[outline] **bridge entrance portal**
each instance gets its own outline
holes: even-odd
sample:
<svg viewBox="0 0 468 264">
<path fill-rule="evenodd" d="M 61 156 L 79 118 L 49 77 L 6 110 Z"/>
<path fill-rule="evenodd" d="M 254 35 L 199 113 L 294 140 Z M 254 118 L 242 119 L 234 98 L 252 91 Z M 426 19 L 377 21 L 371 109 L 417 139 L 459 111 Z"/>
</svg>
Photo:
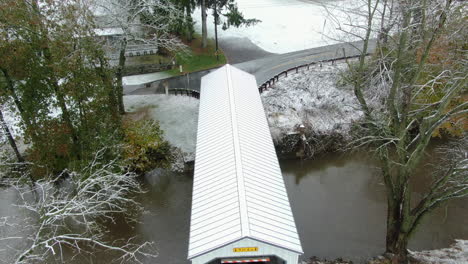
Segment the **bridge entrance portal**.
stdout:
<svg viewBox="0 0 468 264">
<path fill-rule="evenodd" d="M 287 263 L 280 258 L 275 256 L 260 256 L 258 257 L 253 257 L 233 258 L 227 258 L 217 259 L 210 262 L 207 264 L 232 264 L 236 263 L 247 264 L 283 264 Z"/>
</svg>

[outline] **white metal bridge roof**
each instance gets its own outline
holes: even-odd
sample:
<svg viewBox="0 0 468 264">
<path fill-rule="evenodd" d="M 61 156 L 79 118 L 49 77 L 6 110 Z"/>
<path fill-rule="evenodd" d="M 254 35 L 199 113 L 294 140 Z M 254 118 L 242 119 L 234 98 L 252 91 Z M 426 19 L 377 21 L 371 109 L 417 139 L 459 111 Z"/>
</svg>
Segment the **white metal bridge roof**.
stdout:
<svg viewBox="0 0 468 264">
<path fill-rule="evenodd" d="M 275 150 L 254 76 L 229 65 L 227 65 L 202 78 L 194 180 L 189 249 L 189 260 L 223 246 L 247 237 L 302 254 L 302 249 Z"/>
</svg>

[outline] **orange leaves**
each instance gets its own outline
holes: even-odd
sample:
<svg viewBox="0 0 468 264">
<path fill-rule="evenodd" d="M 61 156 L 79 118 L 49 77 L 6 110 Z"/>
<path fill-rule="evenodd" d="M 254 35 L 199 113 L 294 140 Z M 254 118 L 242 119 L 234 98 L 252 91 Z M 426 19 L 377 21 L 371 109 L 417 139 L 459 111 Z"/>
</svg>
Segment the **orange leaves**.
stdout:
<svg viewBox="0 0 468 264">
<path fill-rule="evenodd" d="M 442 137 L 446 135 L 454 137 L 463 137 L 464 133 L 468 131 L 468 121 L 466 115 L 459 115 L 451 118 L 446 122 L 442 124 L 436 129 L 432 135 L 434 137 Z M 449 111 L 456 106 L 468 101 L 468 94 L 461 95 L 457 100 L 454 100 L 451 105 L 447 111 Z"/>
</svg>

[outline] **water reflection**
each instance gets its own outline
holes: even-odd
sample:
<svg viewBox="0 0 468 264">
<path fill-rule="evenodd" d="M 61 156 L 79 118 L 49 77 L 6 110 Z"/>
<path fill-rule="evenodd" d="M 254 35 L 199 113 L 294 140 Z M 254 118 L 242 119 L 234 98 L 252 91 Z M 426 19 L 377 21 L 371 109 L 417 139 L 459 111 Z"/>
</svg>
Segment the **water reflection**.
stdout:
<svg viewBox="0 0 468 264">
<path fill-rule="evenodd" d="M 385 188 L 380 178 L 378 169 L 362 154 L 344 156 L 324 156 L 311 161 L 280 161 L 287 189 L 305 253 L 304 258 L 314 255 L 324 258 L 346 257 L 357 262 L 384 252 L 385 242 L 385 217 L 386 211 Z M 154 241 L 159 252 L 159 258 L 145 260 L 144 263 L 172 264 L 186 264 L 189 232 L 191 200 L 193 175 L 177 174 L 164 171 L 157 171 L 146 176 L 145 187 L 148 191 L 136 198 L 143 204 L 145 211 L 140 217 L 140 223 L 127 223 L 123 218 L 114 223 L 106 223 L 109 230 L 108 241 L 136 237 L 140 240 Z M 468 239 L 468 198 L 450 203 L 436 211 L 422 223 L 420 230 L 410 243 L 410 247 L 415 250 L 437 248 L 448 246 L 455 238 Z M 66 263 L 110 263 L 116 256 L 106 252 L 95 252 L 95 256 L 91 258 L 83 256 L 74 259 L 66 258 Z M 11 192 L 1 191 L 0 196 L 0 213 L 6 214 L 14 197 Z M 415 186 L 427 185 L 427 172 L 414 182 Z M 58 259 L 47 263 L 62 263 Z"/>
<path fill-rule="evenodd" d="M 159 258 L 150 263 L 170 264 L 189 263 L 186 259 L 187 257 L 189 230 L 191 201 L 192 187 L 193 179 L 191 175 L 168 173 L 161 176 L 159 184 L 152 186 L 149 192 L 144 195 L 143 201 L 145 209 L 148 213 L 142 216 L 142 223 L 137 228 L 137 232 L 143 235 L 145 240 L 154 241 L 159 252 Z"/>
<path fill-rule="evenodd" d="M 375 165 L 363 154 L 356 154 L 338 157 L 335 156 L 324 156 L 313 161 L 285 161 L 281 162 L 284 177 L 306 256 L 315 255 L 324 258 L 333 258 L 344 257 L 359 262 L 383 252 L 385 244 L 385 224 L 386 206 L 385 187 Z M 444 208 L 437 210 L 422 223 L 419 231 L 410 243 L 410 249 L 417 250 L 444 247 L 450 244 L 454 238 L 468 239 L 468 211 L 466 205 L 467 199 L 455 201 Z M 416 186 L 427 185 L 427 174 L 421 172 L 414 182 Z"/>
</svg>

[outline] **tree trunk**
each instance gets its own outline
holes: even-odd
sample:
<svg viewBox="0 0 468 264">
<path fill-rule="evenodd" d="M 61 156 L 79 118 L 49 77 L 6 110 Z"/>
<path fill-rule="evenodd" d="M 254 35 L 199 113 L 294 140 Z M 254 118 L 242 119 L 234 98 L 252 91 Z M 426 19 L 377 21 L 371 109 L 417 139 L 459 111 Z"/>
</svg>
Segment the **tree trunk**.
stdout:
<svg viewBox="0 0 468 264">
<path fill-rule="evenodd" d="M 407 248 L 413 222 L 409 208 L 409 195 L 404 191 L 406 188 L 398 188 L 394 194 L 395 198 L 387 194 L 387 217 L 386 252 L 394 255 L 393 259 L 400 263 L 407 263 L 407 257 L 408 253 Z"/>
<path fill-rule="evenodd" d="M 0 71 L 2 71 L 7 83 L 7 89 L 12 98 L 19 113 L 26 127 L 26 130 L 29 135 L 31 135 L 31 139 L 35 142 L 39 141 L 39 137 L 36 132 L 35 129 L 37 126 L 34 120 L 30 118 L 28 114 L 26 112 L 23 107 L 23 105 L 20 99 L 16 93 L 13 82 L 7 70 L 6 70 L 2 68 Z"/>
<path fill-rule="evenodd" d="M 386 252 L 395 255 L 392 259 L 397 261 L 399 263 L 408 263 L 408 253 L 407 248 L 408 246 L 409 236 L 401 231 L 397 226 L 401 223 L 396 223 L 392 229 L 387 228 L 386 251 Z"/>
<path fill-rule="evenodd" d="M 206 6 L 205 1 L 207 0 L 202 0 L 201 3 L 201 7 L 202 25 L 202 48 L 206 48 L 207 46 L 207 21 Z"/>
<path fill-rule="evenodd" d="M 116 74 L 117 82 L 117 92 L 118 104 L 119 112 L 122 116 L 123 115 L 125 114 L 125 110 L 123 100 L 123 84 L 122 80 L 123 76 L 123 72 L 125 65 L 126 60 L 125 53 L 127 45 L 127 41 L 124 37 L 121 42 L 121 45 L 119 57 L 119 64 L 117 68 Z"/>
<path fill-rule="evenodd" d="M 215 51 L 217 59 L 217 61 L 219 61 L 218 46 L 218 36 L 217 32 L 218 20 L 218 16 L 216 3 L 215 2 L 214 11 L 214 15 L 215 37 Z"/>
<path fill-rule="evenodd" d="M 59 104 L 59 106 L 62 112 L 62 119 L 66 124 L 70 130 L 71 134 L 71 138 L 73 143 L 74 150 L 74 154 L 79 161 L 81 158 L 80 151 L 80 147 L 78 135 L 71 119 L 71 116 L 66 105 L 65 98 L 61 91 L 59 86 L 56 81 L 52 81 L 51 85 L 53 86 L 56 97 Z"/>
<path fill-rule="evenodd" d="M 81 158 L 80 144 L 78 134 L 73 124 L 70 113 L 68 109 L 66 104 L 65 95 L 61 90 L 56 76 L 52 66 L 54 64 L 51 53 L 50 49 L 47 45 L 40 50 L 43 52 L 46 63 L 46 68 L 48 72 L 48 76 L 47 81 L 49 86 L 53 89 L 58 102 L 58 104 L 62 112 L 61 116 L 63 121 L 68 127 L 70 129 L 71 137 L 73 145 L 73 154 L 79 161 Z M 48 33 L 47 28 L 41 27 L 42 35 L 48 40 Z"/>
<path fill-rule="evenodd" d="M 112 82 L 112 78 L 105 72 L 104 68 L 105 68 L 109 67 L 104 57 L 99 56 L 100 67 L 96 66 L 95 67 L 96 70 L 99 74 L 103 83 L 103 84 L 106 88 L 108 92 L 108 98 L 109 110 L 112 117 L 112 119 L 116 128 L 120 127 L 119 107 L 118 102 L 118 98 L 115 92 L 115 89 Z"/>
<path fill-rule="evenodd" d="M 186 28 L 187 34 L 187 39 L 190 43 L 193 39 L 193 23 L 191 15 L 192 11 L 191 10 L 191 4 L 189 1 L 186 6 L 186 22 L 187 30 Z"/>
<path fill-rule="evenodd" d="M 23 158 L 18 149 L 15 141 L 11 134 L 11 133 L 6 123 L 5 123 L 2 111 L 0 109 L 0 122 L 6 136 L 8 140 L 10 145 L 14 152 L 17 158 L 18 162 L 22 163 L 23 161 L 24 163 L 24 158 Z"/>
</svg>

